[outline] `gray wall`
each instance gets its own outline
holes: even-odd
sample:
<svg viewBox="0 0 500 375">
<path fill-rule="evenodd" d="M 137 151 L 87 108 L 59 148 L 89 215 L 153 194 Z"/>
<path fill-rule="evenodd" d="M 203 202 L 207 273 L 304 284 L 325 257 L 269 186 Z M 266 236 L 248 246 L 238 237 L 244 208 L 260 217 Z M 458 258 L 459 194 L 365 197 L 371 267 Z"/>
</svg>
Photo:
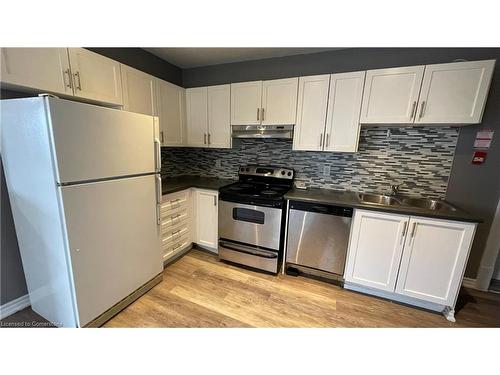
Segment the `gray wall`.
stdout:
<svg viewBox="0 0 500 375">
<path fill-rule="evenodd" d="M 178 85 L 182 85 L 182 70 L 176 66 L 171 64 L 148 52 L 140 48 L 85 48 L 105 56 L 137 69 L 145 72 L 154 76 Z"/>
<path fill-rule="evenodd" d="M 188 69 L 183 70 L 183 83 L 185 87 L 192 87 L 254 80 L 282 78 L 304 75 L 322 74 L 391 67 L 451 62 L 457 59 L 475 60 L 488 59 L 500 59 L 500 48 L 353 48 L 344 50 L 235 63 Z M 484 223 L 479 225 L 471 253 L 466 273 L 467 277 L 476 278 L 477 271 L 500 194 L 500 108 L 500 67 L 497 64 L 482 125 L 461 127 L 447 192 L 447 199 L 484 219 Z M 481 127 L 493 128 L 496 133 L 485 164 L 480 166 L 471 166 L 472 147 L 476 132 Z"/>
<path fill-rule="evenodd" d="M 3 165 L 0 160 L 1 178 L 0 184 L 1 202 L 1 213 L 0 220 L 1 228 L 0 257 L 0 305 L 4 304 L 26 294 L 27 288 L 19 252 L 15 229 L 12 216 L 11 208 L 6 187 Z"/>
</svg>

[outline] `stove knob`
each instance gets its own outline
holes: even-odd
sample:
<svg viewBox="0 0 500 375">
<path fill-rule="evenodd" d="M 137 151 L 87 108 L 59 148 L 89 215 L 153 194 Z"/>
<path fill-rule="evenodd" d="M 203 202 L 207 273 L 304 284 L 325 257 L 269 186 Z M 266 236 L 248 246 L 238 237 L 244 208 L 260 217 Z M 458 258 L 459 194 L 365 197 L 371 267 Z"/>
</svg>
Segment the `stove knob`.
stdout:
<svg viewBox="0 0 500 375">
<path fill-rule="evenodd" d="M 247 172 L 249 172 L 249 168 L 247 166 L 246 171 Z"/>
<path fill-rule="evenodd" d="M 283 169 L 281 172 L 281 175 L 285 175 L 285 171 Z"/>
<path fill-rule="evenodd" d="M 239 169 L 241 170 L 239 171 L 244 172 L 245 168 L 244 169 L 243 167 Z"/>
<path fill-rule="evenodd" d="M 290 171 L 286 174 L 289 176 L 293 175 L 292 174 Z"/>
</svg>

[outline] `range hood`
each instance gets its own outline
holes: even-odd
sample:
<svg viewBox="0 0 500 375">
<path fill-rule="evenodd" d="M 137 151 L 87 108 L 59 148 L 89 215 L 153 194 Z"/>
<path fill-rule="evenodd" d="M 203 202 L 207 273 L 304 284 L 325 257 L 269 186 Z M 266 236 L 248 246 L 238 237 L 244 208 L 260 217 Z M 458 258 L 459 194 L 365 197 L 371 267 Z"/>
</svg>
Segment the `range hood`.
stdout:
<svg viewBox="0 0 500 375">
<path fill-rule="evenodd" d="M 232 125 L 232 138 L 261 138 L 268 139 L 272 138 L 287 139 L 293 139 L 293 131 L 294 125 Z"/>
</svg>

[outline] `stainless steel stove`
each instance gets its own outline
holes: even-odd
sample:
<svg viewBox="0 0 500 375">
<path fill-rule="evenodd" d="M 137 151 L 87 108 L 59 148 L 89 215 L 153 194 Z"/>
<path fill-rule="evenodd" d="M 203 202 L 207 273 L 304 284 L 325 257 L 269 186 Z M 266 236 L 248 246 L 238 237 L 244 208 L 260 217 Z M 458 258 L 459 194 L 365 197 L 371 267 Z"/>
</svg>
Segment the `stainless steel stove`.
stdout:
<svg viewBox="0 0 500 375">
<path fill-rule="evenodd" d="M 239 172 L 239 181 L 220 190 L 219 195 L 219 259 L 274 273 L 278 273 L 283 253 L 285 203 L 284 194 L 292 188 L 294 170 L 286 168 L 249 165 L 240 167 Z"/>
</svg>

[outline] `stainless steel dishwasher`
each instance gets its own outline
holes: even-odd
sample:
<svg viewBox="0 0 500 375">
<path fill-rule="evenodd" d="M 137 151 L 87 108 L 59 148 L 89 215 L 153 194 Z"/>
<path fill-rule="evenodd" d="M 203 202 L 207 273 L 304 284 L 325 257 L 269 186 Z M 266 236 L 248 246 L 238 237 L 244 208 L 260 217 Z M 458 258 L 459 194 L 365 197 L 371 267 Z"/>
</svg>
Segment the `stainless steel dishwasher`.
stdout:
<svg viewBox="0 0 500 375">
<path fill-rule="evenodd" d="M 289 213 L 287 242 L 286 259 L 287 263 L 311 268 L 343 276 L 345 264 L 349 238 L 353 209 L 348 207 L 343 207 L 321 204 L 291 201 Z"/>
</svg>

